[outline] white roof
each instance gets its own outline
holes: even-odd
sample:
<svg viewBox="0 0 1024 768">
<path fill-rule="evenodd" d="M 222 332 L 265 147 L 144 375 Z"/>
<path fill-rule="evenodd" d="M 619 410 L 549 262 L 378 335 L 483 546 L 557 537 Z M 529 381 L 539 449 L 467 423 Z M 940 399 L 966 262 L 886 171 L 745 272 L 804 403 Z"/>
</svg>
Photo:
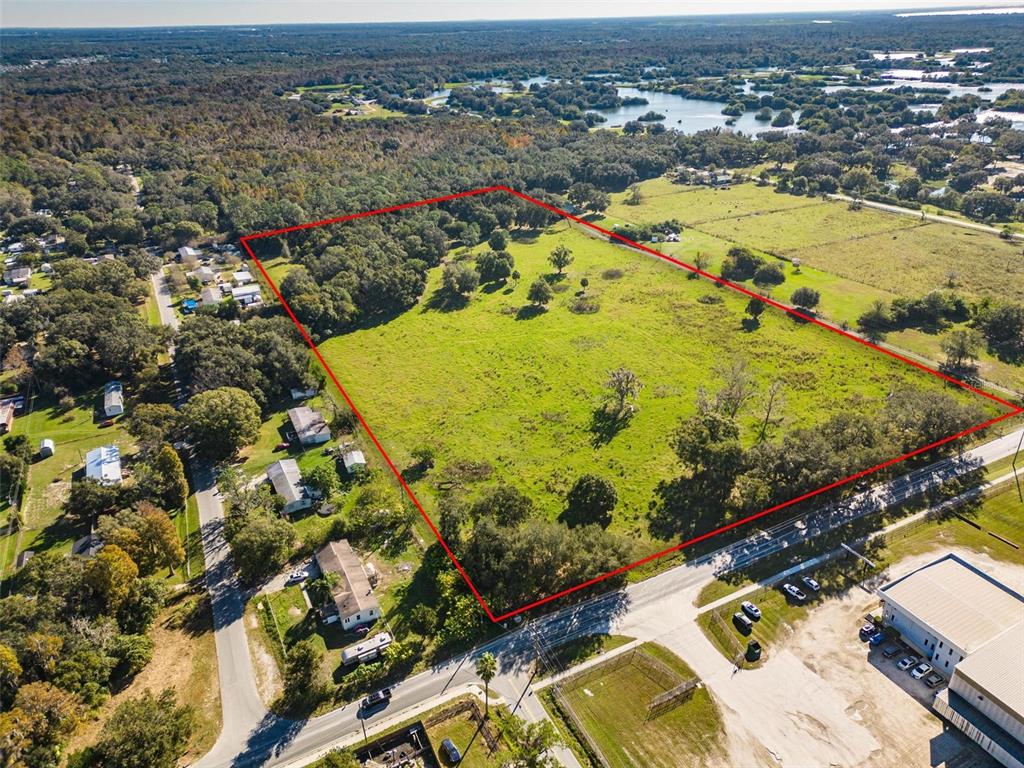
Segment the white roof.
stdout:
<svg viewBox="0 0 1024 768">
<path fill-rule="evenodd" d="M 260 293 L 260 288 L 258 284 L 252 284 L 248 285 L 235 287 L 231 289 L 232 296 L 237 299 L 256 295 L 257 297 Z"/>
<path fill-rule="evenodd" d="M 86 477 L 97 481 L 104 485 L 119 483 L 122 478 L 119 447 L 115 445 L 108 445 L 89 450 L 86 455 Z"/>
<path fill-rule="evenodd" d="M 975 651 L 1013 626 L 1020 624 L 1024 615 L 1024 597 L 955 555 L 949 554 L 882 587 L 879 592 L 884 601 L 893 603 L 969 654 Z"/>
<path fill-rule="evenodd" d="M 178 254 L 183 258 L 193 256 L 198 256 L 199 252 L 192 248 L 187 246 L 185 246 L 178 249 Z"/>
<path fill-rule="evenodd" d="M 1018 719 L 1024 721 L 1024 647 L 1021 643 L 1021 631 L 1024 627 L 1024 620 L 957 664 L 954 674 L 963 677 L 977 688 L 986 692 L 989 698 L 997 701 L 1003 708 L 1015 713 Z"/>
<path fill-rule="evenodd" d="M 123 406 L 123 389 L 121 383 L 117 381 L 107 382 L 104 388 L 104 404 L 106 408 L 112 405 Z"/>
<path fill-rule="evenodd" d="M 252 279 L 252 275 L 246 270 L 241 270 L 233 273 L 232 277 L 235 282 L 242 283 L 250 282 Z"/>
<path fill-rule="evenodd" d="M 267 467 L 267 473 L 276 493 L 284 498 L 287 504 L 297 501 L 304 497 L 304 490 L 301 483 L 301 473 L 296 461 L 292 459 L 282 459 Z"/>
<path fill-rule="evenodd" d="M 219 304 L 222 297 L 222 293 L 219 289 L 212 287 L 205 287 L 201 293 L 201 301 L 204 305 L 215 304 Z"/>
<path fill-rule="evenodd" d="M 354 466 L 365 466 L 366 464 L 364 454 L 358 450 L 347 451 L 343 456 L 343 462 L 346 469 L 350 471 Z"/>
</svg>

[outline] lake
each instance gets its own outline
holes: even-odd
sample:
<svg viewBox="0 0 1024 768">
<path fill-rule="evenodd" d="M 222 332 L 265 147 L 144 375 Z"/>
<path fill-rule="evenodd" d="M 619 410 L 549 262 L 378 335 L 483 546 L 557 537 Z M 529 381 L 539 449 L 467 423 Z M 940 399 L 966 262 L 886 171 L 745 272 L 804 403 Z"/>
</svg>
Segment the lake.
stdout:
<svg viewBox="0 0 1024 768">
<path fill-rule="evenodd" d="M 784 129 L 772 129 L 769 122 L 756 121 L 753 112 L 746 112 L 731 126 L 726 125 L 729 116 L 721 114 L 724 103 L 689 98 L 679 95 L 656 91 L 641 90 L 633 87 L 619 87 L 618 94 L 622 98 L 639 97 L 647 99 L 647 105 L 623 106 L 614 109 L 594 110 L 608 119 L 598 127 L 621 127 L 627 122 L 635 120 L 649 111 L 654 111 L 665 116 L 666 120 L 660 121 L 667 128 L 686 133 L 691 133 L 720 127 L 749 134 L 754 134 L 772 130 L 796 130 L 794 126 Z M 798 119 L 800 112 L 794 112 L 794 120 Z"/>
</svg>

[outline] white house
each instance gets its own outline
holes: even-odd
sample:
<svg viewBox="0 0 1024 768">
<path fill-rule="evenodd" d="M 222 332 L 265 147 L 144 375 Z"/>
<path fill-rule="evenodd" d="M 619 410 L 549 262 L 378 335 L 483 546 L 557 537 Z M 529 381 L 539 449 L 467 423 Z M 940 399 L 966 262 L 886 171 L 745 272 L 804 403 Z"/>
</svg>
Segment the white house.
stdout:
<svg viewBox="0 0 1024 768">
<path fill-rule="evenodd" d="M 258 284 L 250 284 L 248 285 L 235 287 L 231 289 L 232 298 L 237 302 L 244 307 L 257 306 L 262 304 L 262 299 L 260 289 Z"/>
<path fill-rule="evenodd" d="M 352 475 L 365 471 L 366 467 L 366 462 L 364 454 L 358 450 L 349 450 L 344 453 L 342 457 L 345 468 L 348 473 Z"/>
<path fill-rule="evenodd" d="M 103 485 L 116 485 L 121 483 L 122 477 L 120 454 L 119 449 L 116 445 L 109 445 L 96 448 L 87 452 L 85 473 L 87 478 L 94 480 Z"/>
<path fill-rule="evenodd" d="M 104 388 L 104 413 L 108 418 L 121 415 L 124 411 L 123 389 L 121 383 L 117 381 L 113 381 L 106 384 Z"/>
<path fill-rule="evenodd" d="M 335 573 L 338 577 L 338 583 L 332 588 L 332 602 L 325 606 L 323 614 L 325 623 L 340 622 L 343 628 L 347 630 L 374 621 L 380 617 L 380 605 L 373 593 L 371 586 L 358 556 L 345 539 L 330 542 L 315 553 L 317 563 L 323 573 Z"/>
<path fill-rule="evenodd" d="M 178 257 L 179 261 L 188 258 L 198 258 L 201 254 L 196 250 L 188 246 L 184 246 L 178 249 Z"/>
<path fill-rule="evenodd" d="M 288 416 L 299 440 L 302 445 L 318 445 L 329 441 L 331 437 L 331 430 L 320 413 L 306 406 L 299 406 L 287 410 Z"/>
<path fill-rule="evenodd" d="M 299 510 L 309 508 L 312 504 L 312 499 L 303 485 L 301 479 L 301 473 L 297 463 L 294 459 L 282 459 L 270 465 L 267 469 L 267 475 L 274 488 L 275 493 L 285 499 L 285 503 L 282 513 L 286 515 Z"/>
<path fill-rule="evenodd" d="M 205 307 L 212 306 L 217 306 L 221 302 L 223 297 L 221 291 L 211 286 L 208 286 L 203 289 L 200 295 L 200 304 Z"/>
<path fill-rule="evenodd" d="M 250 272 L 246 270 L 241 270 L 232 273 L 232 282 L 237 286 L 242 286 L 253 282 L 253 278 Z"/>
<path fill-rule="evenodd" d="M 212 283 L 217 281 L 218 273 L 208 266 L 201 266 L 195 270 L 193 274 L 198 280 L 204 284 Z"/>
<path fill-rule="evenodd" d="M 32 268 L 25 266 L 20 267 L 14 267 L 4 271 L 3 278 L 5 284 L 13 286 L 23 286 L 28 285 L 32 274 Z"/>
</svg>

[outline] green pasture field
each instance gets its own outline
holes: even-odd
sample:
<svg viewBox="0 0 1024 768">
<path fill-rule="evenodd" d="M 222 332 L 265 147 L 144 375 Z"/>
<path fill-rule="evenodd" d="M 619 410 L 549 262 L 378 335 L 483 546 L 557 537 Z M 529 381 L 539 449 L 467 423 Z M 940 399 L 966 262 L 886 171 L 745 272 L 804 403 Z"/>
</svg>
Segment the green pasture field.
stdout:
<svg viewBox="0 0 1024 768">
<path fill-rule="evenodd" d="M 816 423 L 851 406 L 851 398 L 862 397 L 861 410 L 879 407 L 887 393 L 902 386 L 946 388 L 938 379 L 775 310 L 765 311 L 756 330 L 744 330 L 745 297 L 702 280 L 689 280 L 683 271 L 645 255 L 586 236 L 562 223 L 535 239 L 515 241 L 509 248 L 523 277 L 516 285 L 482 287 L 457 310 L 439 305 L 440 268 L 430 273 L 425 302 L 390 321 L 327 340 L 320 350 L 399 468 L 412 468 L 411 450 L 428 443 L 437 449 L 437 467 L 424 477 L 409 476 L 413 489 L 429 510 L 434 508 L 435 480 L 458 461 L 486 462 L 493 471 L 488 481 L 506 480 L 534 499 L 544 514 L 554 519 L 563 509 L 565 493 L 580 474 L 595 472 L 614 482 L 619 498 L 611 528 L 650 545 L 647 518 L 656 485 L 682 471 L 668 441 L 680 419 L 694 413 L 698 386 L 714 392 L 723 380 L 717 372 L 734 360 L 745 360 L 763 393 L 770 381 L 782 380 L 786 394 L 785 428 Z M 613 437 L 592 428 L 604 401 L 606 371 L 622 366 L 632 369 L 645 385 L 639 400 L 640 411 Z M 545 274 L 559 290 L 545 312 L 529 308 L 526 293 L 531 282 Z M 571 248 L 576 256 L 563 281 L 555 279 L 546 257 L 559 242 Z M 596 314 L 577 314 L 569 310 L 583 276 L 589 279 L 588 295 L 600 305 Z M 740 413 L 746 443 L 754 442 L 760 422 L 757 407 Z M 606 277 L 608 270 L 621 270 L 621 276 Z M 956 393 L 982 405 L 973 395 Z"/>
<path fill-rule="evenodd" d="M 640 665 L 629 664 L 609 670 L 607 674 L 590 679 L 565 695 L 585 727 L 613 768 L 679 768 L 712 764 L 722 758 L 722 721 L 718 709 L 706 687 L 697 688 L 689 699 L 658 717 L 647 719 L 646 702 L 667 690 L 663 682 L 652 679 Z M 645 643 L 637 652 L 645 654 L 676 672 L 681 680 L 692 679 L 693 673 L 685 663 L 666 649 L 654 643 Z"/>
</svg>

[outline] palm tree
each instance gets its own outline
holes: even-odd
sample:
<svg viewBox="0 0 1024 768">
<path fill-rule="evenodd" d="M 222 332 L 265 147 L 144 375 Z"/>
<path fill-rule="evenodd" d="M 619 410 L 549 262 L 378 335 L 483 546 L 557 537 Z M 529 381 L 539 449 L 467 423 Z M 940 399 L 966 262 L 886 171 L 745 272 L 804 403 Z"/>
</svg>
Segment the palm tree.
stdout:
<svg viewBox="0 0 1024 768">
<path fill-rule="evenodd" d="M 485 720 L 489 715 L 489 683 L 494 677 L 497 671 L 496 660 L 493 654 L 486 652 L 477 658 L 475 668 L 476 674 L 485 682 Z"/>
</svg>

